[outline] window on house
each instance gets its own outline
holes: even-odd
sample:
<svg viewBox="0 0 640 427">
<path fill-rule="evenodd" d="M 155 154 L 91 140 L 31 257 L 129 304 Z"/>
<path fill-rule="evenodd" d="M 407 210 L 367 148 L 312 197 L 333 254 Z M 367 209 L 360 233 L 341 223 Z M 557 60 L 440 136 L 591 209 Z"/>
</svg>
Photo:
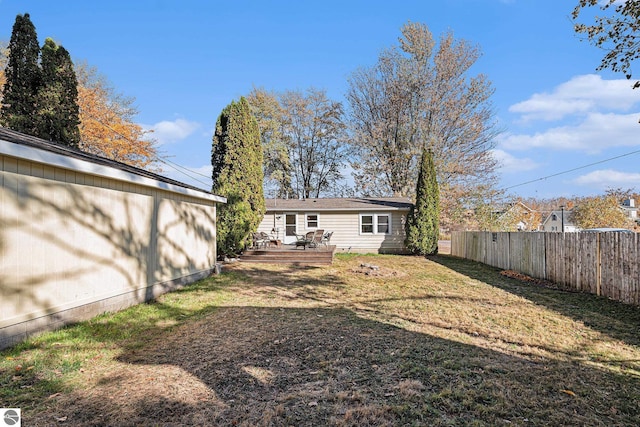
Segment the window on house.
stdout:
<svg viewBox="0 0 640 427">
<path fill-rule="evenodd" d="M 557 217 L 556 214 L 552 214 L 551 220 L 553 221 L 557 221 Z"/>
<path fill-rule="evenodd" d="M 361 233 L 364 234 L 372 234 L 374 230 L 374 216 L 372 215 L 362 215 L 361 218 Z"/>
<path fill-rule="evenodd" d="M 388 234 L 390 230 L 389 217 L 388 215 L 377 215 L 377 233 L 380 234 Z"/>
<path fill-rule="evenodd" d="M 391 214 L 360 214 L 360 234 L 391 234 Z"/>
<path fill-rule="evenodd" d="M 312 213 L 314 214 L 306 214 L 306 228 L 309 229 L 317 229 L 319 226 L 319 219 L 318 214 Z"/>
</svg>

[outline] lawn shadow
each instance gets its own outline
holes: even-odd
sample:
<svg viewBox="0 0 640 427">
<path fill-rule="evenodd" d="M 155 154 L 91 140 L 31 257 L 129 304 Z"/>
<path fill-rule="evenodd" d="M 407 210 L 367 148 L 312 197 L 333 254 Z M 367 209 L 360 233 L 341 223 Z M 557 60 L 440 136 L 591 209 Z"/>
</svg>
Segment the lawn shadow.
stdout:
<svg viewBox="0 0 640 427">
<path fill-rule="evenodd" d="M 640 348 L 640 307 L 633 306 L 587 293 L 574 292 L 548 286 L 544 286 L 523 281 L 501 275 L 500 269 L 476 262 L 455 257 L 438 255 L 429 259 L 461 274 L 519 296 L 566 316 L 610 337 Z"/>
<path fill-rule="evenodd" d="M 284 300 L 313 302 L 321 304 L 332 304 L 336 303 L 327 296 L 331 290 L 338 290 L 347 285 L 341 276 L 329 269 L 316 266 L 290 264 L 267 267 L 261 264 L 248 264 L 244 263 L 231 265 L 225 268 L 225 274 L 231 274 L 242 286 L 232 286 L 233 291 L 249 292 L 257 296 L 272 296 Z"/>
<path fill-rule="evenodd" d="M 507 423 L 517 425 L 630 425 L 639 412 L 640 378 L 620 375 L 585 365 L 553 360 L 533 361 L 504 353 L 411 331 L 361 317 L 351 310 L 340 308 L 232 307 L 218 307 L 196 322 L 188 322 L 154 337 L 145 347 L 125 350 L 118 358 L 124 369 L 103 376 L 96 387 L 62 396 L 52 411 L 64 411 L 68 423 L 78 426 L 109 425 L 238 425 L 308 426 L 327 425 L 349 426 L 372 425 L 494 425 Z"/>
</svg>

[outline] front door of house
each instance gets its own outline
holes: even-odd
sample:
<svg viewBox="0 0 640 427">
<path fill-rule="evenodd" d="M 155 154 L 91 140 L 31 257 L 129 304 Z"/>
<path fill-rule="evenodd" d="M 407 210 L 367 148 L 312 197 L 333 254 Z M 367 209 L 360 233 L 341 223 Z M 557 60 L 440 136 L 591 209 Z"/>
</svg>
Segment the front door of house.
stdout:
<svg viewBox="0 0 640 427">
<path fill-rule="evenodd" d="M 297 214 L 293 213 L 286 213 L 285 216 L 285 229 L 284 244 L 290 244 L 296 242 L 297 226 Z"/>
</svg>

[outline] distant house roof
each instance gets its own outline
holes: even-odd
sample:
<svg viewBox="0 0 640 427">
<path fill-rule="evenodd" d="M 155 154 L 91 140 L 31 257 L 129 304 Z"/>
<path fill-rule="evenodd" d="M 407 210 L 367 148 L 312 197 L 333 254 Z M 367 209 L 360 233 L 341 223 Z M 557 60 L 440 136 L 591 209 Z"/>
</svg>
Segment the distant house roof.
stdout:
<svg viewBox="0 0 640 427">
<path fill-rule="evenodd" d="M 572 213 L 570 209 L 566 209 L 562 210 L 555 210 L 551 211 L 549 215 L 545 219 L 542 224 L 544 226 L 548 222 L 553 220 L 555 214 L 556 221 L 565 222 L 564 223 L 565 226 L 572 226 L 576 225 L 571 221 L 572 216 L 571 215 Z M 562 216 L 564 216 L 564 221 L 563 221 Z"/>
<path fill-rule="evenodd" d="M 391 210 L 409 210 L 413 205 L 408 198 L 381 198 L 371 197 L 369 198 L 328 198 L 306 199 L 266 199 L 265 202 L 267 212 L 280 211 L 366 211 Z"/>
<path fill-rule="evenodd" d="M 520 201 L 515 201 L 517 202 L 513 202 L 505 203 L 499 206 L 494 209 L 494 213 L 499 215 L 504 214 L 509 211 L 513 209 L 518 207 L 522 207 L 525 211 L 530 212 L 534 211 L 533 210 Z"/>
<path fill-rule="evenodd" d="M 211 192 L 163 176 L 149 171 L 65 146 L 58 143 L 20 133 L 0 126 L 0 154 L 23 158 L 34 161 L 68 169 L 74 169 L 80 164 L 69 160 L 85 162 L 99 166 L 89 170 L 84 167 L 84 172 L 102 176 L 106 176 L 100 166 L 113 168 L 123 172 L 164 184 L 162 188 L 169 189 L 182 188 L 187 193 L 191 192 L 204 193 L 218 202 L 226 202 L 225 197 L 215 196 Z M 21 150 L 15 146 L 29 148 L 43 151 L 53 155 L 36 155 L 37 151 Z"/>
</svg>

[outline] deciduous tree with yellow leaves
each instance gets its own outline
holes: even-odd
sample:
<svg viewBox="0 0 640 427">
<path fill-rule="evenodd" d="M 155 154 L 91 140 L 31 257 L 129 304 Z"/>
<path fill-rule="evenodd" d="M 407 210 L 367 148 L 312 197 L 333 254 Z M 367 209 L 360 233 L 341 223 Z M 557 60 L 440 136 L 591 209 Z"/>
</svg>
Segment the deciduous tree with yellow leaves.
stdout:
<svg viewBox="0 0 640 427">
<path fill-rule="evenodd" d="M 577 200 L 576 205 L 571 212 L 571 218 L 577 226 L 584 229 L 604 227 L 623 228 L 631 228 L 632 224 L 628 217 L 623 212 L 617 199 L 614 195 L 604 195 L 606 196 L 585 197 Z"/>
<path fill-rule="evenodd" d="M 157 161 L 158 153 L 155 140 L 150 137 L 150 131 L 144 129 L 132 120 L 137 113 L 133 98 L 124 97 L 116 92 L 104 77 L 97 72 L 96 68 L 90 67 L 84 62 L 76 66 L 76 72 L 78 80 L 78 102 L 80 109 L 80 129 L 81 139 L 80 148 L 84 151 L 145 169 L 158 171 Z"/>
<path fill-rule="evenodd" d="M 6 42 L 0 41 L 0 88 L 4 87 L 6 80 L 5 72 L 4 71 L 7 64 L 8 58 L 8 48 Z M 2 92 L 0 89 L 0 103 L 2 100 Z"/>
</svg>

